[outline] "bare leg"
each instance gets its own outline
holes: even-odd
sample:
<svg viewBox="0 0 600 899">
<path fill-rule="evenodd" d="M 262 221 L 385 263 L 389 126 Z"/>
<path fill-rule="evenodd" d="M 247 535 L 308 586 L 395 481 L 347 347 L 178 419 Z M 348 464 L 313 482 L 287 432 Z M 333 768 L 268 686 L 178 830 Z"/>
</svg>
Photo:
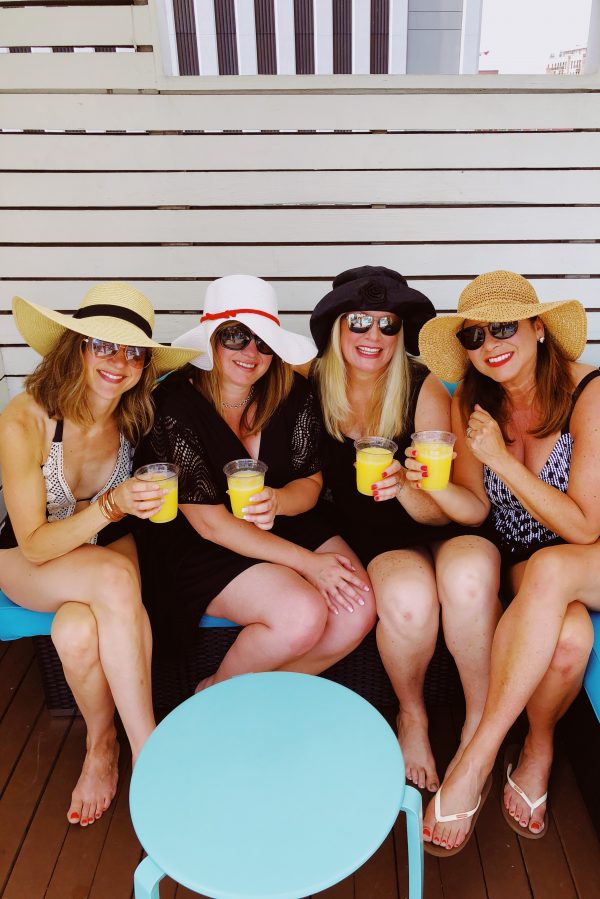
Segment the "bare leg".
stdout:
<svg viewBox="0 0 600 899">
<path fill-rule="evenodd" d="M 533 555 L 528 562 L 519 592 L 498 625 L 493 643 L 489 694 L 482 719 L 475 735 L 458 764 L 443 785 L 442 814 L 454 813 L 473 808 L 493 765 L 499 748 L 508 730 L 540 684 L 554 657 L 568 606 L 575 600 L 580 600 L 589 608 L 600 608 L 600 545 L 588 546 L 564 545 L 542 549 Z M 469 820 L 434 829 L 435 819 L 431 803 L 425 817 L 424 838 L 451 848 L 462 843 L 470 827 Z"/>
<path fill-rule="evenodd" d="M 309 652 L 322 637 L 327 621 L 327 608 L 318 591 L 296 572 L 287 567 L 264 562 L 256 564 L 235 577 L 208 606 L 207 612 L 212 615 L 225 617 L 245 626 L 221 663 L 215 675 L 200 682 L 197 691 L 241 673 L 276 670 Z"/>
<path fill-rule="evenodd" d="M 376 617 L 375 603 L 372 589 L 363 596 L 364 606 L 355 606 L 352 613 L 342 610 L 338 614 L 328 613 L 325 629 L 319 641 L 308 653 L 284 665 L 280 666 L 280 670 L 295 671 L 312 674 L 317 674 L 325 670 L 355 649 L 374 625 Z M 370 586 L 368 575 L 355 553 L 341 537 L 337 536 L 325 542 L 315 552 L 332 552 L 342 554 L 351 560 L 356 570 L 356 576 Z"/>
<path fill-rule="evenodd" d="M 398 737 L 404 757 L 407 779 L 421 788 L 426 787 L 433 792 L 438 787 L 438 776 L 428 737 L 428 722 L 423 699 L 424 676 L 435 647 L 439 623 L 439 606 L 435 576 L 431 556 L 423 547 L 382 553 L 367 566 L 375 594 L 379 619 L 377 630 L 377 643 L 382 660 L 400 703 L 398 718 Z"/>
<path fill-rule="evenodd" d="M 465 698 L 466 712 L 459 747 L 446 772 L 447 777 L 472 738 L 482 716 L 488 689 L 492 641 L 502 611 L 499 599 L 500 559 L 497 549 L 486 539 L 475 536 L 464 536 L 447 541 L 433 548 L 445 641 L 457 665 Z"/>
<path fill-rule="evenodd" d="M 81 547 L 66 555 L 38 566 L 27 561 L 18 548 L 1 552 L 2 566 L 1 585 L 13 601 L 38 611 L 56 611 L 66 602 L 78 602 L 88 606 L 96 620 L 100 661 L 131 745 L 134 763 L 143 744 L 155 726 L 151 699 L 149 646 L 150 636 L 148 619 L 141 602 L 138 569 L 128 552 L 135 553 L 132 538 L 122 538 L 120 551 L 115 543 L 112 548 L 92 546 Z"/>
<path fill-rule="evenodd" d="M 66 678 L 87 726 L 86 755 L 81 774 L 73 792 L 67 818 L 72 823 L 79 823 L 83 826 L 93 823 L 107 809 L 115 794 L 118 776 L 118 756 L 119 750 L 114 723 L 114 701 L 100 661 L 96 620 L 89 607 L 79 603 L 70 602 L 63 605 L 56 614 L 52 626 L 52 638 L 62 662 Z"/>
</svg>

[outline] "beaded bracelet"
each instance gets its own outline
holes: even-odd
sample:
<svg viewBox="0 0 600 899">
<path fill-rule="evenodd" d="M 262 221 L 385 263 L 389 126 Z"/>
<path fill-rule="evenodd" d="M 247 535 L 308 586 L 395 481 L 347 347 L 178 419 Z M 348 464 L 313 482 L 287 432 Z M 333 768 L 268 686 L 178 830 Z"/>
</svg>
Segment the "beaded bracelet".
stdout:
<svg viewBox="0 0 600 899">
<path fill-rule="evenodd" d="M 125 517 L 126 513 L 121 510 L 116 502 L 114 495 L 115 488 L 110 488 L 108 491 L 100 495 L 98 499 L 98 506 L 103 516 L 109 521 L 114 523 L 120 521 Z"/>
</svg>

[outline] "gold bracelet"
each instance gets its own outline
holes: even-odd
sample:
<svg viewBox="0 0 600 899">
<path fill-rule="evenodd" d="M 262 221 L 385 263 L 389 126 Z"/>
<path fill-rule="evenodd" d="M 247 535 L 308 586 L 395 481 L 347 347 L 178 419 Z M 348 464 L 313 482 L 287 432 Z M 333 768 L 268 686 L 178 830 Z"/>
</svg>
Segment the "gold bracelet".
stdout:
<svg viewBox="0 0 600 899">
<path fill-rule="evenodd" d="M 126 514 L 118 506 L 114 498 L 114 488 L 110 488 L 108 491 L 100 495 L 98 499 L 98 506 L 103 516 L 110 522 L 117 522 L 123 519 Z"/>
</svg>

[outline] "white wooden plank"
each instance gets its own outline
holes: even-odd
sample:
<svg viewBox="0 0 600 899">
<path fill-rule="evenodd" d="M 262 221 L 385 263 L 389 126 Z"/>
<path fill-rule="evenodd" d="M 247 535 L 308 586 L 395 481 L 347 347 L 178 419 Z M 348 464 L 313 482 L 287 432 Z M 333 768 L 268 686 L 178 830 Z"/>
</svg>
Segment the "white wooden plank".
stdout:
<svg viewBox="0 0 600 899">
<path fill-rule="evenodd" d="M 265 92 L 250 95 L 208 94 L 193 95 L 159 94 L 94 94 L 84 98 L 77 95 L 0 95 L 0 120 L 4 129 L 165 130 L 189 130 L 220 131 L 228 129 L 255 130 L 341 129 L 360 130 L 439 131 L 598 128 L 598 99 L 595 93 L 494 94 L 493 102 L 486 93 L 426 94 L 388 92 L 384 94 L 316 94 L 306 91 L 300 94 Z M 25 87 L 57 87 L 62 77 L 65 88 L 77 84 L 107 88 L 116 85 L 122 71 L 123 86 L 143 87 L 152 63 L 152 54 L 95 54 L 83 57 L 72 54 L 55 54 L 32 57 L 28 54 L 0 55 L 0 81 Z M 131 72 L 119 70 L 119 60 L 131 65 Z M 58 70 L 55 78 L 51 70 L 54 64 Z M 110 66 L 99 57 L 109 57 Z M 69 63 L 83 63 L 70 69 Z"/>
<path fill-rule="evenodd" d="M 10 311 L 13 295 L 19 295 L 43 306 L 71 313 L 76 309 L 87 290 L 94 286 L 95 282 L 83 280 L 77 281 L 12 281 L 2 280 L 0 284 L 0 311 Z M 183 310 L 196 314 L 203 308 L 205 291 L 211 280 L 199 278 L 192 280 L 169 281 L 165 280 L 131 281 L 134 285 L 148 296 L 157 312 Z M 533 278 L 532 282 L 542 302 L 571 298 L 579 299 L 587 308 L 600 308 L 600 279 L 584 277 L 557 277 L 553 278 Z M 331 288 L 331 277 L 322 276 L 308 280 L 272 280 L 277 293 L 280 311 L 311 311 L 317 303 Z M 438 310 L 449 311 L 456 308 L 458 296 L 469 281 L 457 278 L 444 280 L 432 278 L 424 280 L 410 280 L 411 286 L 428 296 Z M 18 342 L 18 331 L 10 329 L 11 316 L 0 316 L 0 343 Z M 338 272 L 332 271 L 331 276 Z"/>
<path fill-rule="evenodd" d="M 278 206 L 291 205 L 320 206 L 332 204 L 429 205 L 497 204 L 501 205 L 558 204 L 600 204 L 600 178 L 597 171 L 439 171 L 425 170 L 392 172 L 357 171 L 283 172 L 126 172 L 68 173 L 0 172 L 0 202 L 3 207 L 69 207 L 246 206 Z"/>
<path fill-rule="evenodd" d="M 219 71 L 214 4 L 214 0 L 194 0 L 194 5 L 196 28 L 196 36 L 200 75 L 218 75 Z"/>
<path fill-rule="evenodd" d="M 130 170 L 210 170 L 331 169 L 334 163 L 337 170 L 464 169 L 596 167 L 600 156 L 600 131 L 584 132 L 401 134 L 301 134 L 205 135 L 18 134 L 0 133 L 0 168 L 35 170 Z M 5 100 L 0 95 L 0 108 Z"/>
<path fill-rule="evenodd" d="M 371 0 L 352 0 L 352 72 L 356 74 L 366 74 L 370 73 L 371 15 Z"/>
<path fill-rule="evenodd" d="M 503 268 L 520 272 L 526 276 L 577 275 L 600 275 L 600 255 L 597 243 L 574 243 L 482 244 L 394 245 L 239 246 L 89 247 L 0 247 L 0 270 L 4 279 L 45 278 L 79 278 L 93 280 L 117 279 L 128 280 L 171 278 L 215 277 L 242 272 L 268 278 L 293 278 L 334 277 L 336 273 L 360 265 L 382 265 L 402 271 L 407 278 L 454 276 L 467 278 L 483 272 Z"/>
<path fill-rule="evenodd" d="M 274 0 L 274 12 L 275 22 L 277 71 L 278 75 L 296 75 L 294 9 L 293 0 Z"/>
<path fill-rule="evenodd" d="M 236 27 L 236 40 L 238 60 L 238 70 L 240 75 L 256 75 L 258 71 L 257 62 L 256 30 L 254 4 L 244 0 L 234 0 Z"/>
<path fill-rule="evenodd" d="M 389 0 L 389 47 L 388 70 L 390 74 L 406 74 L 408 26 L 408 0 Z"/>
<path fill-rule="evenodd" d="M 152 44 L 153 40 L 148 5 L 130 6 L 78 6 L 60 7 L 34 6 L 15 9 L 0 9 L 0 43 L 4 46 L 102 46 Z"/>
<path fill-rule="evenodd" d="M 167 76 L 179 76 L 179 65 L 173 5 L 172 0 L 160 0 L 151 7 L 155 17 L 158 42 L 156 46 L 156 52 L 160 52 L 163 74 Z"/>
<path fill-rule="evenodd" d="M 72 90 L 75 84 L 78 90 L 91 89 L 126 89 L 134 91 L 154 88 L 156 84 L 155 64 L 152 53 L 84 53 L 0 54 L 0 83 L 20 86 L 20 90 L 39 90 L 41 85 L 47 90 Z M 38 102 L 45 104 L 48 95 L 44 95 Z"/>
<path fill-rule="evenodd" d="M 598 236 L 599 211 L 594 207 L 521 207 L 518 211 L 510 207 L 460 208 L 433 207 L 412 209 L 314 209 L 172 210 L 168 209 L 140 210 L 121 210 L 117 215 L 111 210 L 0 210 L 0 242 L 10 244 L 64 243 L 69 244 L 127 243 L 131 244 L 154 243 L 333 243 L 467 241 L 528 241 L 595 240 Z"/>
<path fill-rule="evenodd" d="M 328 2 L 323 3 L 318 0 L 313 0 L 314 56 L 316 74 L 331 74 L 333 70 L 333 14 L 332 3 Z"/>
</svg>

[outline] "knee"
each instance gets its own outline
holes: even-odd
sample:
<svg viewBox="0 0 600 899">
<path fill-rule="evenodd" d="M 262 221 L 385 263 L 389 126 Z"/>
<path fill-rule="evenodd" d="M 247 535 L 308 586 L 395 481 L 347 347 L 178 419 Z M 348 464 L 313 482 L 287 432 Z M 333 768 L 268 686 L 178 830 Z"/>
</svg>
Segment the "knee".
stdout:
<svg viewBox="0 0 600 899">
<path fill-rule="evenodd" d="M 383 628 L 394 632 L 411 633 L 417 634 L 428 629 L 433 619 L 437 619 L 439 612 L 439 603 L 434 589 L 426 589 L 423 584 L 407 580 L 393 584 L 388 583 L 381 589 L 377 588 L 375 597 L 376 601 L 376 610 Z"/>
<path fill-rule="evenodd" d="M 572 603 L 569 608 L 569 612 L 565 618 L 551 662 L 551 669 L 567 679 L 581 675 L 586 667 L 593 644 L 594 634 L 592 623 L 586 608 L 579 603 Z"/>
<path fill-rule="evenodd" d="M 496 602 L 498 597 L 500 573 L 499 556 L 495 553 L 477 550 L 479 545 L 475 544 L 455 554 L 440 555 L 436 571 L 441 605 L 447 610 L 474 612 L 489 606 L 490 602 Z"/>
<path fill-rule="evenodd" d="M 291 657 L 297 658 L 309 652 L 318 642 L 321 638 L 325 629 L 328 611 L 324 601 L 316 591 L 310 591 L 301 586 L 295 591 L 290 591 L 288 595 L 288 603 L 280 604 L 272 624 L 273 628 L 279 631 Z"/>
<path fill-rule="evenodd" d="M 95 604 L 112 613 L 121 616 L 135 614 L 141 609 L 141 596 L 138 577 L 134 565 L 126 558 L 115 553 L 111 553 L 110 557 L 103 560 L 97 573 Z"/>
<path fill-rule="evenodd" d="M 90 609 L 71 603 L 67 603 L 58 610 L 53 620 L 51 632 L 52 641 L 63 664 L 67 668 L 74 668 L 79 672 L 83 672 L 92 666 L 99 659 L 98 642 L 98 634 L 96 620 Z"/>
</svg>

